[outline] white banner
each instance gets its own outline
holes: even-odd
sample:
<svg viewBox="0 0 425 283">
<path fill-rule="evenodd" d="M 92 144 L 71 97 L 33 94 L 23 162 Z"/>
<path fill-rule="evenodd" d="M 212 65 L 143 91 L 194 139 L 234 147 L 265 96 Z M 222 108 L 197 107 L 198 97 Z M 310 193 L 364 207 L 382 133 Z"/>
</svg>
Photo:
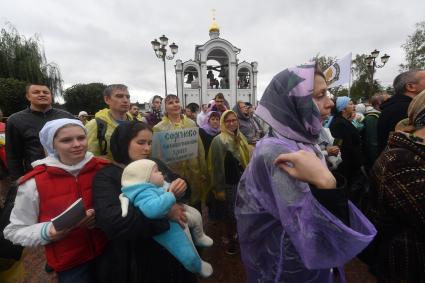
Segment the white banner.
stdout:
<svg viewBox="0 0 425 283">
<path fill-rule="evenodd" d="M 327 69 L 324 72 L 328 86 L 329 87 L 334 87 L 342 85 L 347 84 L 350 82 L 351 74 L 351 70 L 352 54 L 350 53 L 332 65 Z"/>
<path fill-rule="evenodd" d="M 155 132 L 153 136 L 152 147 L 152 157 L 159 159 L 166 163 L 171 163 L 191 159 L 197 157 L 198 153 L 198 142 L 199 130 L 198 126 L 193 128 L 188 128 L 176 130 L 159 132 Z"/>
</svg>

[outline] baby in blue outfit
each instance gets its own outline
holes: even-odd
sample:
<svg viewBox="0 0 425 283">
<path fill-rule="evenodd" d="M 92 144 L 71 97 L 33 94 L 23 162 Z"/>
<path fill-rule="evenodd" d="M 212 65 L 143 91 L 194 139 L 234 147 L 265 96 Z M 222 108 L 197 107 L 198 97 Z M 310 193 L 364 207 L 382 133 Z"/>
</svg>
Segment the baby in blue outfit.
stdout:
<svg viewBox="0 0 425 283">
<path fill-rule="evenodd" d="M 158 219 L 167 217 L 169 210 L 176 202 L 176 197 L 173 192 L 167 191 L 169 184 L 165 182 L 162 174 L 158 169 L 157 165 L 154 161 L 147 159 L 143 159 L 132 162 L 124 169 L 121 180 L 122 186 L 122 193 L 120 197 L 123 218 L 127 215 L 129 201 L 140 210 L 145 216 L 151 219 Z M 203 228 L 202 218 L 198 210 L 187 205 L 184 205 L 187 222 L 184 231 L 179 224 L 173 221 L 169 221 L 170 225 L 169 230 L 153 237 L 156 241 L 168 250 L 173 256 L 179 260 L 186 269 L 194 273 L 199 273 L 202 277 L 207 277 L 211 275 L 213 271 L 212 266 L 208 263 L 202 260 L 197 252 L 191 239 L 193 238 L 195 245 L 202 247 L 208 247 L 213 244 L 213 240 L 204 233 Z"/>
</svg>

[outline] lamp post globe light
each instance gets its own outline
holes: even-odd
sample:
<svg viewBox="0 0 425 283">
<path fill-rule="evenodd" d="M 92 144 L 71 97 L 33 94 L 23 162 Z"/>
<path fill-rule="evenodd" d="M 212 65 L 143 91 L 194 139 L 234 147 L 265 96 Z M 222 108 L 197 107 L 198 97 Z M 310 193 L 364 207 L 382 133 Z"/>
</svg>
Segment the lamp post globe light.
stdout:
<svg viewBox="0 0 425 283">
<path fill-rule="evenodd" d="M 167 96 L 167 87 L 166 68 L 166 60 L 172 60 L 177 53 L 178 51 L 178 47 L 173 41 L 173 43 L 169 45 L 171 55 L 167 55 L 168 38 L 164 35 L 163 34 L 160 38 L 159 36 L 159 42 L 156 38 L 151 42 L 153 49 L 157 58 L 162 59 L 164 68 L 164 72 L 165 92 L 165 96 Z"/>
<path fill-rule="evenodd" d="M 385 66 L 385 65 L 388 61 L 390 57 L 389 55 L 385 53 L 382 57 L 381 55 L 381 60 L 382 64 L 380 66 L 376 61 L 376 59 L 379 55 L 380 51 L 379 51 L 376 49 L 370 53 L 370 55 L 365 58 L 365 62 L 371 69 L 371 81 L 369 97 L 370 96 L 373 89 L 373 84 L 375 68 L 381 68 Z"/>
</svg>

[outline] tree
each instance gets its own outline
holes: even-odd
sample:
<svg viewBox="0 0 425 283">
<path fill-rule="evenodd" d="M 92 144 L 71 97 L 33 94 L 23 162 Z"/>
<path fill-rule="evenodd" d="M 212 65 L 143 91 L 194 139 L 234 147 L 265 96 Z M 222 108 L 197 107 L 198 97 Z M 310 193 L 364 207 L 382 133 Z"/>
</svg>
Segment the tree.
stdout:
<svg viewBox="0 0 425 283">
<path fill-rule="evenodd" d="M 348 88 L 341 86 L 337 86 L 335 87 L 329 88 L 329 92 L 336 97 L 341 96 L 348 96 L 349 94 Z"/>
<path fill-rule="evenodd" d="M 12 78 L 16 80 L 33 83 L 45 84 L 50 88 L 54 96 L 60 95 L 62 90 L 62 80 L 58 66 L 54 63 L 48 63 L 45 54 L 42 44 L 37 36 L 27 39 L 23 36 L 19 34 L 15 28 L 9 24 L 0 30 L 0 78 Z M 4 92 L 0 89 L 0 95 Z M 16 95 L 19 96 L 18 92 Z"/>
<path fill-rule="evenodd" d="M 372 73 L 372 68 L 367 64 L 365 58 L 369 55 L 363 54 L 357 54 L 354 59 L 352 63 L 352 70 L 354 78 L 351 87 L 350 91 L 350 95 L 354 100 L 361 98 L 367 98 L 371 96 L 375 93 L 383 90 L 383 88 L 379 81 L 374 79 L 371 85 Z"/>
<path fill-rule="evenodd" d="M 413 34 L 408 36 L 407 41 L 401 46 L 406 52 L 405 56 L 406 64 L 400 64 L 400 71 L 405 71 L 415 69 L 425 69 L 425 21 L 416 24 L 416 29 Z"/>
<path fill-rule="evenodd" d="M 77 84 L 72 86 L 64 91 L 65 108 L 70 112 L 74 114 L 78 114 L 82 110 L 86 111 L 90 114 L 95 114 L 99 110 L 108 106 L 104 103 L 103 95 L 103 91 L 106 87 L 106 85 L 99 83 L 92 83 L 88 84 Z"/>
<path fill-rule="evenodd" d="M 18 80 L 11 78 L 0 78 L 0 107 L 2 110 L 5 117 L 7 117 L 14 113 L 24 109 L 28 106 L 28 102 L 25 96 L 25 89 L 27 82 Z"/>
<path fill-rule="evenodd" d="M 43 47 L 37 37 L 27 39 L 18 33 L 16 29 L 10 25 L 0 30 L 0 106 L 3 110 L 6 116 L 10 115 L 25 108 L 28 104 L 25 97 L 25 86 L 29 83 L 35 83 L 46 84 L 52 90 L 53 94 L 60 95 L 62 87 L 62 81 L 58 67 L 53 63 L 47 63 Z"/>
<path fill-rule="evenodd" d="M 313 61 L 317 62 L 318 66 L 319 66 L 320 70 L 324 71 L 329 67 L 334 64 L 337 60 L 337 58 L 335 57 L 326 56 L 320 55 L 320 53 L 317 54 L 310 60 Z"/>
</svg>

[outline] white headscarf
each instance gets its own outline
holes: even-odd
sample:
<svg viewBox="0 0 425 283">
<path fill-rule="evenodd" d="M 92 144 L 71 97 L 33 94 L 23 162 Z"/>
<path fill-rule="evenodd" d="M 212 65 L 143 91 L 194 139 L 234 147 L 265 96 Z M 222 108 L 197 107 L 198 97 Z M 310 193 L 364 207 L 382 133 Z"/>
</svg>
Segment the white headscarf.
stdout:
<svg viewBox="0 0 425 283">
<path fill-rule="evenodd" d="M 42 129 L 39 134 L 40 142 L 47 152 L 49 156 L 52 156 L 57 157 L 57 154 L 53 147 L 53 140 L 57 131 L 66 125 L 72 124 L 75 125 L 80 126 L 84 131 L 87 135 L 87 130 L 84 126 L 81 121 L 76 119 L 63 118 L 61 119 L 53 120 L 46 123 Z"/>
</svg>

